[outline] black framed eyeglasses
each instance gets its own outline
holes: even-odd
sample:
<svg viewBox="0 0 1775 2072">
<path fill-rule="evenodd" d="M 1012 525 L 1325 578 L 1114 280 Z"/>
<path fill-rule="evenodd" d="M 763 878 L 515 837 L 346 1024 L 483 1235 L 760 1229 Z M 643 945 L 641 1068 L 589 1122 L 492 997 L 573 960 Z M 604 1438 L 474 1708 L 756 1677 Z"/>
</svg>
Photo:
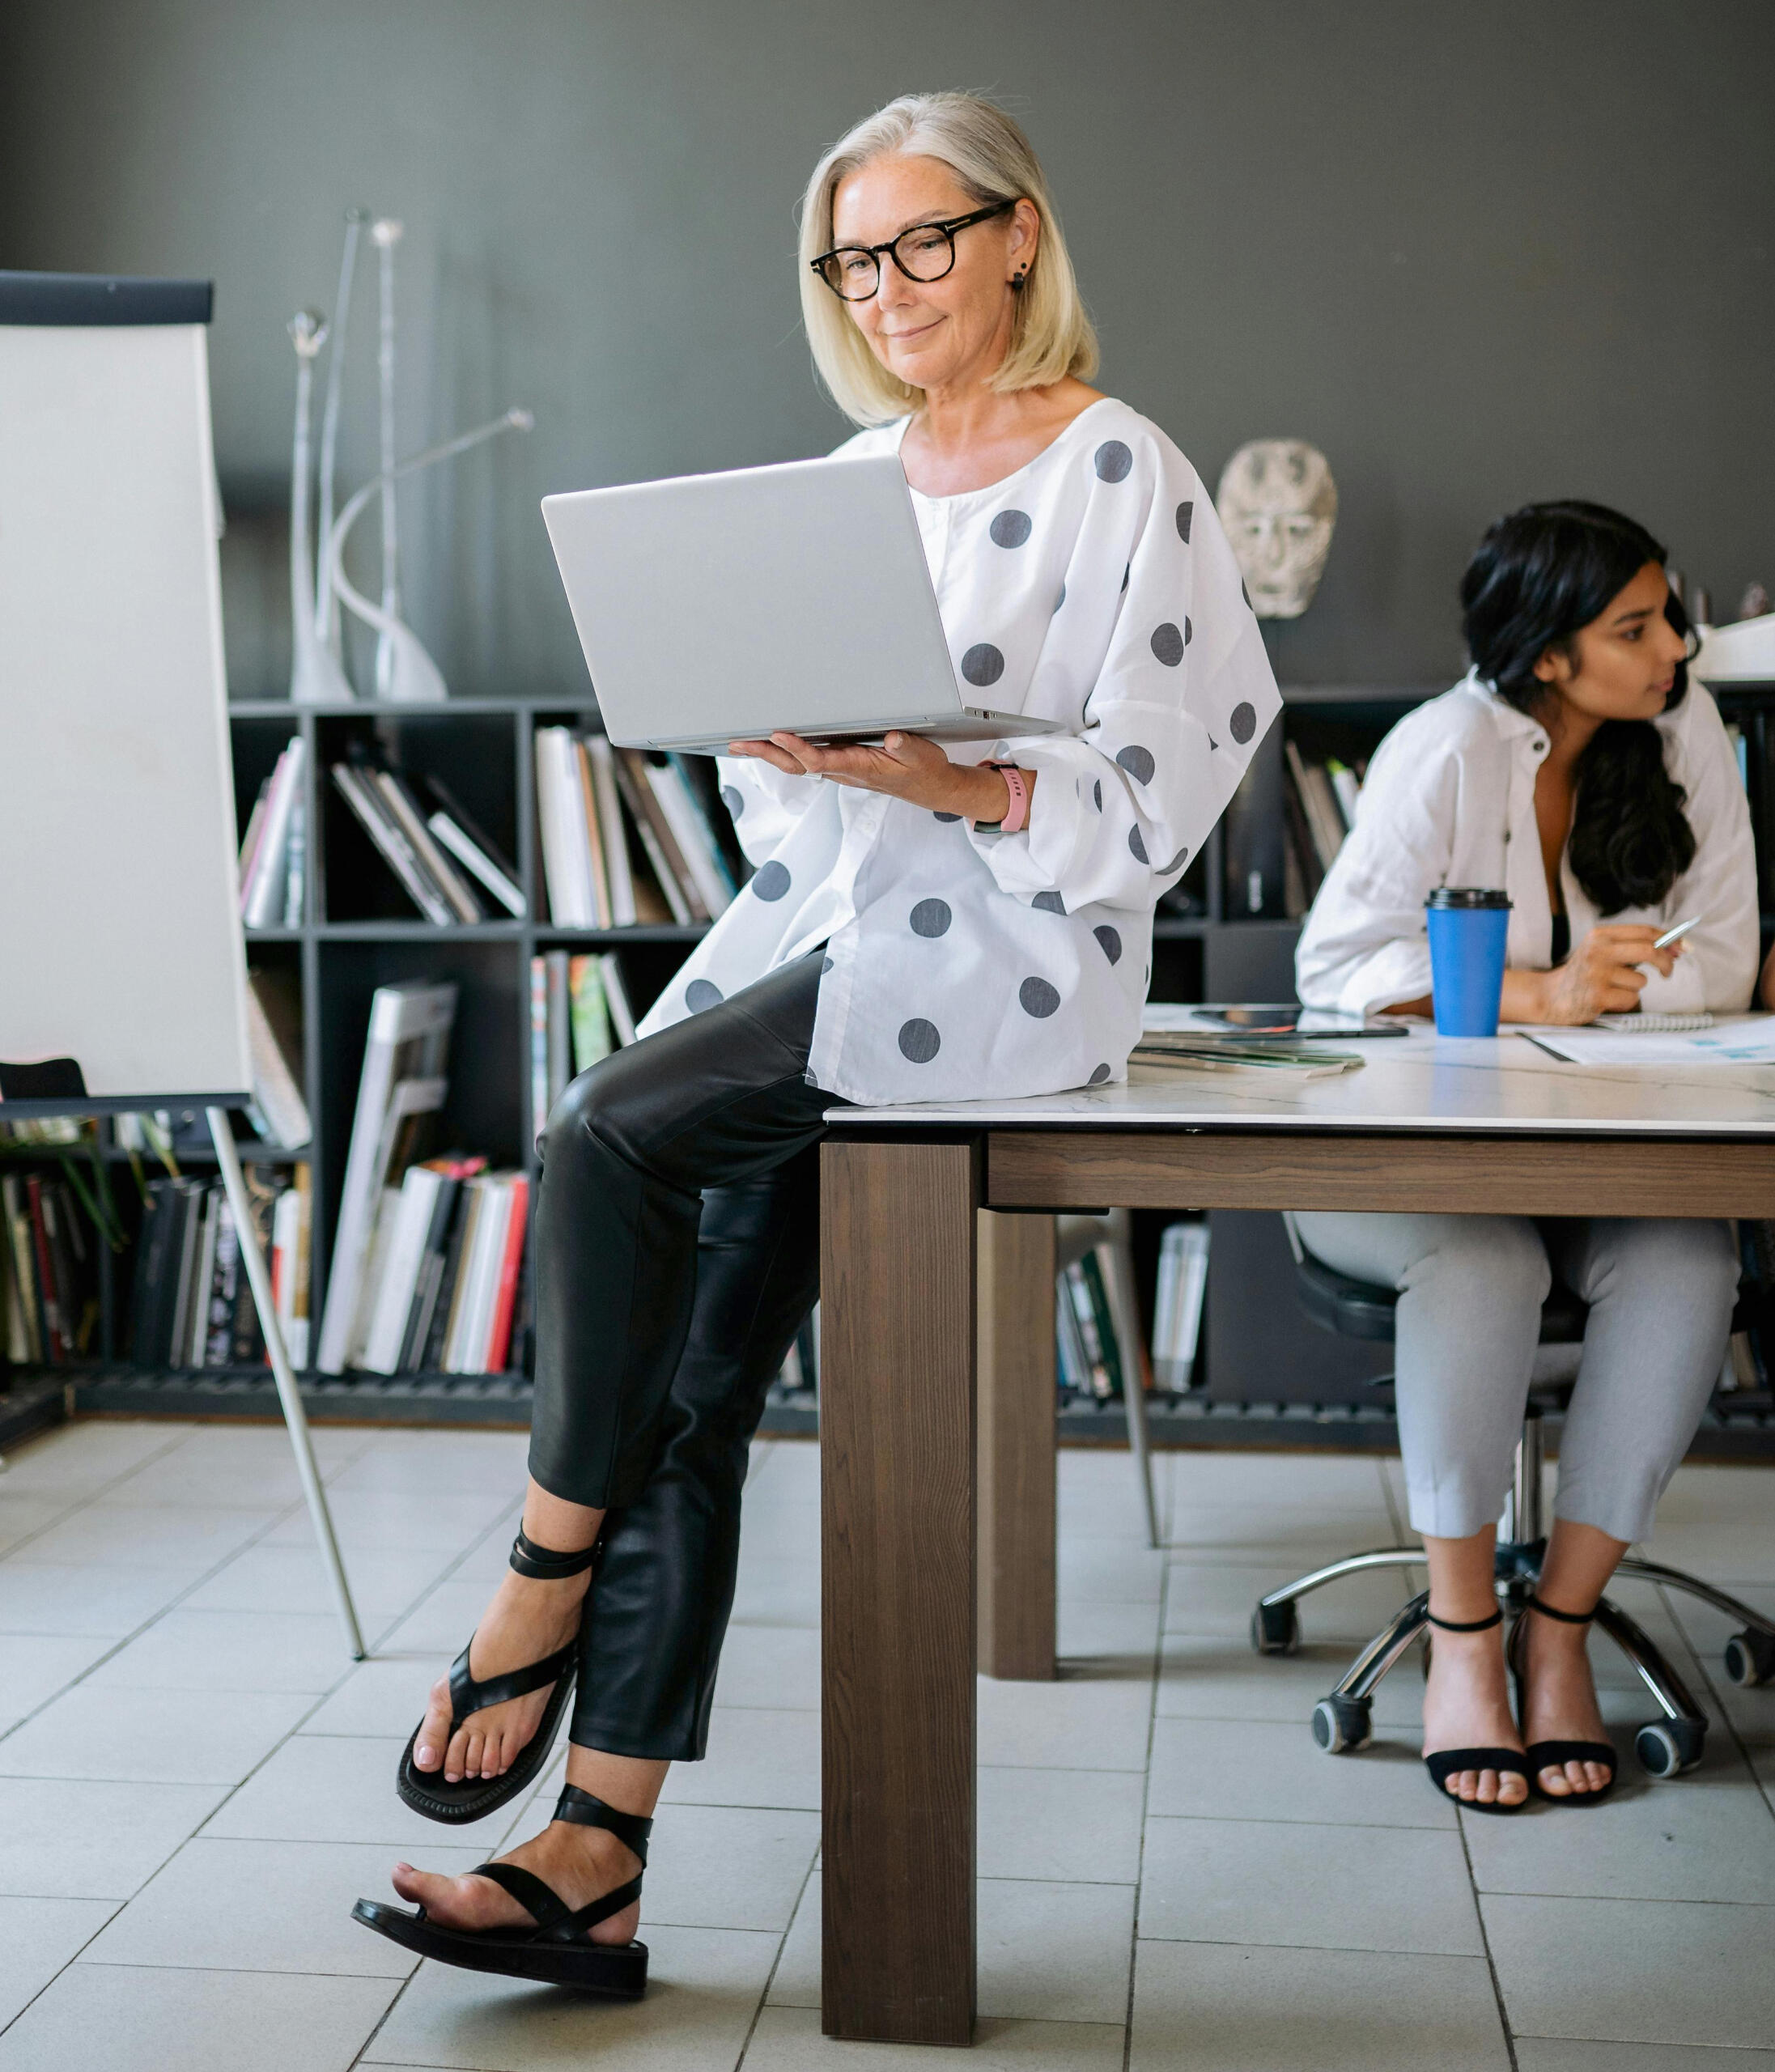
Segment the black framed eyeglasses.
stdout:
<svg viewBox="0 0 1775 2072">
<path fill-rule="evenodd" d="M 843 301 L 858 302 L 870 299 L 878 290 L 882 256 L 889 257 L 905 278 L 917 283 L 930 283 L 947 276 L 955 265 L 955 235 L 964 228 L 1008 213 L 1017 205 L 1011 198 L 949 220 L 912 226 L 890 241 L 873 247 L 839 247 L 809 261 L 813 270 Z"/>
</svg>

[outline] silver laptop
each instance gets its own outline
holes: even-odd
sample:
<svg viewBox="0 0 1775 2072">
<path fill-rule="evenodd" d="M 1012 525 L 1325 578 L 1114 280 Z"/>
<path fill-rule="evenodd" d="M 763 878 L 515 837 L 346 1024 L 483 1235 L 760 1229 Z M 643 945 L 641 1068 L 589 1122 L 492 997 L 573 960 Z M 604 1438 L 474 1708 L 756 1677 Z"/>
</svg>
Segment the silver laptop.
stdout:
<svg viewBox="0 0 1775 2072">
<path fill-rule="evenodd" d="M 722 752 L 730 741 L 788 730 L 818 741 L 879 738 L 893 728 L 952 741 L 1064 731 L 1058 723 L 965 703 L 956 678 L 901 463 L 892 455 L 824 459 L 548 496 L 541 507 L 609 737 L 618 745 Z"/>
</svg>

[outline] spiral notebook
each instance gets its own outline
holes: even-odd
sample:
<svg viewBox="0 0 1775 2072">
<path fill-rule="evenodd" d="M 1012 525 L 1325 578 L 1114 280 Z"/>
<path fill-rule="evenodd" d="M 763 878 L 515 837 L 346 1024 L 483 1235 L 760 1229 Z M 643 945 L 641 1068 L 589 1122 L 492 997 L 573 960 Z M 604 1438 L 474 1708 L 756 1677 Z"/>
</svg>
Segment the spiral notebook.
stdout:
<svg viewBox="0 0 1775 2072">
<path fill-rule="evenodd" d="M 1597 1025 L 1619 1034 L 1667 1034 L 1687 1033 L 1713 1028 L 1715 1018 L 1710 1013 L 1648 1013 L 1637 1011 L 1621 1014 L 1603 1014 L 1597 1017 Z"/>
</svg>

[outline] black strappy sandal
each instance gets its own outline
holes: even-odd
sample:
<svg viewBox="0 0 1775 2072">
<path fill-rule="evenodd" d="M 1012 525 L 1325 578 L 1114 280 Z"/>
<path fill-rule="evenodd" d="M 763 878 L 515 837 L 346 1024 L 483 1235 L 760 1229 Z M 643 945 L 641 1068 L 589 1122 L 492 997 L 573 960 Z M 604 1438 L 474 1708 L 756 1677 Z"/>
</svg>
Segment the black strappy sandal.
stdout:
<svg viewBox="0 0 1775 2072">
<path fill-rule="evenodd" d="M 416 1726 L 397 1764 L 397 1792 L 402 1802 L 430 1819 L 454 1824 L 474 1821 L 499 1808 L 533 1782 L 547 1757 L 570 1699 L 575 1672 L 577 1638 L 535 1664 L 480 1682 L 469 1673 L 473 1636 L 448 1672 L 452 1716 L 444 1743 L 471 1714 L 554 1684 L 538 1730 L 508 1770 L 497 1778 L 448 1781 L 441 1762 L 436 1772 L 421 1771 L 412 1760 L 420 1728 Z M 509 1565 L 520 1576 L 541 1580 L 563 1580 L 591 1569 L 598 1557 L 598 1547 L 572 1553 L 558 1553 L 536 1545 L 520 1528 L 513 1543 Z"/>
<path fill-rule="evenodd" d="M 639 1998 L 645 1990 L 648 1952 L 644 1942 L 600 1946 L 587 1939 L 586 1931 L 639 1900 L 643 1883 L 642 1873 L 585 1906 L 572 1910 L 541 1878 L 517 1865 L 487 1862 L 468 1874 L 495 1882 L 533 1916 L 533 1926 L 480 1931 L 451 1930 L 429 1920 L 423 1906 L 414 1911 L 366 1899 L 355 1903 L 352 1918 L 413 1952 L 442 1963 L 615 1998 Z M 646 1865 L 652 1820 L 617 1810 L 571 1784 L 563 1790 L 554 1818 L 610 1831 Z"/>
<path fill-rule="evenodd" d="M 1531 1791 L 1548 1803 L 1561 1806 L 1582 1806 L 1600 1802 L 1614 1787 L 1618 1758 L 1611 1743 L 1570 1740 L 1545 1740 L 1528 1744 L 1526 1754 Z M 1539 1781 L 1541 1769 L 1561 1767 L 1573 1761 L 1593 1764 L 1607 1769 L 1607 1779 L 1599 1789 L 1556 1794 L 1546 1790 Z M 1510 1670 L 1517 1684 L 1518 1716 L 1526 1720 L 1526 1675 L 1522 1666 L 1526 1655 L 1526 1610 L 1513 1628 L 1509 1652 Z M 1531 1591 L 1526 1608 L 1568 1625 L 1590 1625 L 1595 1612 L 1580 1615 L 1562 1611 L 1547 1604 Z"/>
<path fill-rule="evenodd" d="M 1519 1751 L 1503 1747 L 1484 1747 L 1441 1751 L 1421 1758 L 1439 1796 L 1464 1810 L 1493 1815 L 1518 1813 L 1527 1799 L 1510 1803 L 1464 1799 L 1445 1789 L 1447 1778 L 1464 1771 L 1495 1770 L 1501 1776 L 1514 1773 L 1532 1784 L 1525 1766 L 1526 1757 Z M 1467 1633 L 1488 1630 L 1502 1624 L 1502 1611 L 1496 1608 L 1488 1617 L 1473 1622 L 1445 1621 L 1426 1611 L 1428 1624 L 1445 1632 Z"/>
</svg>

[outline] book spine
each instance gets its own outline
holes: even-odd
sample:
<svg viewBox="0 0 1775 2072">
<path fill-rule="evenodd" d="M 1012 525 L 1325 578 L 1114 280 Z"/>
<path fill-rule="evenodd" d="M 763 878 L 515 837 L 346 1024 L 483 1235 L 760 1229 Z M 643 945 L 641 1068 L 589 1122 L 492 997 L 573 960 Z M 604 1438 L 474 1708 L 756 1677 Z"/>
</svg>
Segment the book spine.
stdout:
<svg viewBox="0 0 1775 2072">
<path fill-rule="evenodd" d="M 501 1261 L 486 1361 L 486 1371 L 493 1374 L 504 1371 L 507 1366 L 518 1283 L 527 1233 L 528 1181 L 522 1174 L 509 1182 L 510 1205 L 503 1256 Z"/>
<path fill-rule="evenodd" d="M 690 925 L 695 916 L 684 885 L 660 834 L 664 823 L 657 818 L 657 805 L 643 778 L 639 783 L 629 758 L 635 751 L 618 750 L 614 760 L 614 772 L 618 790 L 651 869 L 673 919 L 679 925 Z"/>
<path fill-rule="evenodd" d="M 544 881 L 550 919 L 558 928 L 588 926 L 589 917 L 580 909 L 578 873 L 572 857 L 569 836 L 568 804 L 560 745 L 567 738 L 565 728 L 538 728 L 533 739 L 537 810 L 544 863 Z"/>
<path fill-rule="evenodd" d="M 550 1110 L 564 1092 L 570 1080 L 570 1040 L 569 954 L 563 949 L 546 952 L 546 983 L 548 1103 Z"/>
<path fill-rule="evenodd" d="M 656 765 L 650 762 L 645 765 L 647 779 L 677 841 L 690 878 L 711 919 L 724 912 L 733 896 L 711 856 L 706 827 L 695 811 L 681 772 L 674 764 Z"/>
<path fill-rule="evenodd" d="M 423 917 L 436 925 L 448 925 L 456 918 L 446 900 L 429 881 L 410 844 L 387 810 L 378 792 L 363 772 L 342 762 L 331 766 L 334 783 L 372 842 Z"/>
<path fill-rule="evenodd" d="M 668 762 L 677 773 L 712 865 L 730 898 L 737 896 L 741 886 L 722 844 L 702 787 L 694 772 L 690 761 L 683 754 L 676 751 L 668 753 Z"/>
<path fill-rule="evenodd" d="M 440 845 L 447 849 L 517 920 L 525 917 L 525 902 L 520 888 L 462 830 L 448 814 L 440 809 L 430 815 L 426 824 Z"/>
<path fill-rule="evenodd" d="M 533 1136 L 540 1136 L 550 1110 L 549 1056 L 548 983 L 546 955 L 538 953 L 530 959 L 530 1051 L 532 1125 Z"/>
<path fill-rule="evenodd" d="M 608 952 L 599 954 L 598 965 L 609 1015 L 618 1044 L 626 1046 L 637 1039 L 637 1026 L 617 953 Z"/>
<path fill-rule="evenodd" d="M 281 915 L 285 890 L 285 874 L 291 817 L 300 793 L 305 749 L 300 735 L 291 739 L 275 771 L 263 834 L 254 860 L 243 919 L 248 928 L 260 928 L 272 925 L 274 915 Z"/>
<path fill-rule="evenodd" d="M 307 851 L 307 811 L 303 800 L 299 797 L 293 809 L 290 822 L 282 912 L 282 926 L 287 930 L 297 929 L 303 924 Z"/>
<path fill-rule="evenodd" d="M 1093 1250 L 1078 1262 L 1078 1270 L 1087 1292 L 1100 1359 L 1107 1380 L 1109 1397 L 1120 1399 L 1134 1378 L 1125 1370 L 1116 1322 L 1098 1252 Z"/>
<path fill-rule="evenodd" d="M 615 782 L 613 752 L 607 737 L 592 735 L 584 742 L 592 781 L 592 799 L 605 864 L 612 927 L 635 925 L 637 919 L 635 888 L 621 805 Z"/>
<path fill-rule="evenodd" d="M 592 955 L 577 955 L 570 959 L 568 981 L 571 1008 L 573 1069 L 582 1073 L 607 1055 L 613 1048 L 613 1038 L 600 962 Z"/>
<path fill-rule="evenodd" d="M 583 872 L 586 881 L 590 906 L 597 927 L 607 930 L 614 925 L 610 882 L 605 853 L 590 758 L 585 740 L 570 736 L 570 750 L 574 780 L 575 821 Z"/>
</svg>

